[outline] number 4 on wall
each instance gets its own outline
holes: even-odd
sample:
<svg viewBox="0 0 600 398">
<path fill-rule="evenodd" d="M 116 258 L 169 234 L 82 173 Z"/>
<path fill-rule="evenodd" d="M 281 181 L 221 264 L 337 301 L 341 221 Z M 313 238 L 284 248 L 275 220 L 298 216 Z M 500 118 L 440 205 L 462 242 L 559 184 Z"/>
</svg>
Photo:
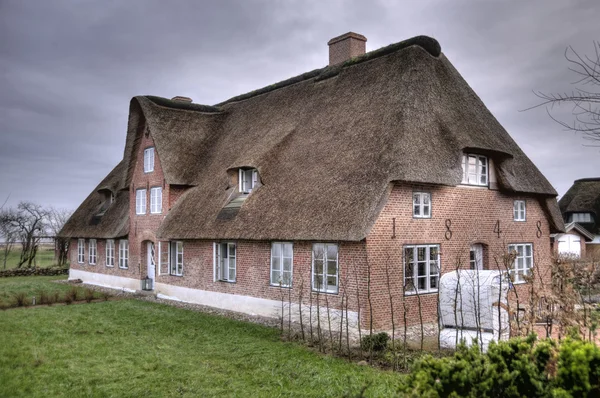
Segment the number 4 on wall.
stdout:
<svg viewBox="0 0 600 398">
<path fill-rule="evenodd" d="M 494 227 L 493 232 L 496 233 L 499 239 L 502 232 L 500 226 L 500 222 L 498 219 L 494 225 Z"/>
</svg>

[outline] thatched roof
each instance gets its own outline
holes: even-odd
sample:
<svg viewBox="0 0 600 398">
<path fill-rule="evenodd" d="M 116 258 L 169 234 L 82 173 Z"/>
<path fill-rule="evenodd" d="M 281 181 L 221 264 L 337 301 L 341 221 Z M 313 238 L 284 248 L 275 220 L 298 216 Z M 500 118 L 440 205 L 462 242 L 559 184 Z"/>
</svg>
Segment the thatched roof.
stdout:
<svg viewBox="0 0 600 398">
<path fill-rule="evenodd" d="M 129 165 L 122 184 L 129 185 L 133 169 L 133 158 L 143 134 L 148 133 L 153 137 L 167 183 L 191 186 L 170 211 L 158 231 L 159 237 L 186 239 L 235 239 L 360 240 L 366 237 L 387 197 L 390 185 L 396 181 L 456 185 L 461 181 L 461 152 L 468 150 L 488 155 L 495 160 L 500 188 L 505 191 L 536 194 L 545 205 L 556 231 L 563 228 L 553 188 L 507 133 L 442 53 L 436 40 L 421 36 L 371 52 L 338 65 L 316 70 L 226 101 L 212 107 L 144 96 L 132 98 L 124 160 Z M 258 168 L 262 184 L 236 209 L 224 209 L 235 190 L 227 172 L 239 167 Z"/>
<path fill-rule="evenodd" d="M 569 215 L 573 213 L 592 213 L 595 219 L 595 223 L 578 223 L 593 234 L 600 234 L 600 178 L 584 178 L 576 181 L 559 201 L 559 206 L 566 222 Z"/>
<path fill-rule="evenodd" d="M 59 234 L 60 236 L 78 238 L 114 238 L 127 236 L 129 228 L 129 190 L 121 184 L 126 169 L 125 164 L 122 160 L 102 181 L 77 209 L 64 226 Z M 110 193 L 114 193 L 114 202 L 109 204 Z"/>
</svg>

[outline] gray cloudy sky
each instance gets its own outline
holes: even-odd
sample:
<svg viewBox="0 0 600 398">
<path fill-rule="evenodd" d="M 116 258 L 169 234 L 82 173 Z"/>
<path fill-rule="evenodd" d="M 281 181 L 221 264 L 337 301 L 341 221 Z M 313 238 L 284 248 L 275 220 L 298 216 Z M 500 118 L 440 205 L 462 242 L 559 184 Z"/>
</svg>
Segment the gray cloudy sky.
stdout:
<svg viewBox="0 0 600 398">
<path fill-rule="evenodd" d="M 328 59 L 328 39 L 351 30 L 367 36 L 367 51 L 423 33 L 439 40 L 442 50 L 526 153 L 562 195 L 575 179 L 600 175 L 600 148 L 584 147 L 585 140 L 553 123 L 543 109 L 518 112 L 538 102 L 531 90 L 568 91 L 573 78 L 563 54 L 568 44 L 584 54 L 593 52 L 593 40 L 599 40 L 600 3 L 596 0 L 487 1 L 483 0 L 379 1 L 189 1 L 79 0 L 65 1 L 33 0 L 0 0 L 0 205 L 10 193 L 9 206 L 25 200 L 74 209 L 122 158 L 130 97 L 143 94 L 171 97 L 184 94 L 198 103 L 213 104 L 237 95 L 325 65 Z M 566 119 L 571 110 L 564 108 Z"/>
</svg>

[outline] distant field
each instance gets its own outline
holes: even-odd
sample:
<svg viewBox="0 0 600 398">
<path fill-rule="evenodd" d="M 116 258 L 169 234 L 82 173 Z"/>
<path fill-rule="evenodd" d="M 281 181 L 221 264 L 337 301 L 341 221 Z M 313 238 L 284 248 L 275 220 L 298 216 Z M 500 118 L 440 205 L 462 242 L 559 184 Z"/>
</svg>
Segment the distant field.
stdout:
<svg viewBox="0 0 600 398">
<path fill-rule="evenodd" d="M 35 261 L 35 266 L 45 268 L 53 266 L 56 264 L 54 251 L 54 247 L 51 245 L 42 245 L 38 250 Z M 21 247 L 17 243 L 12 249 L 9 253 L 7 257 L 6 265 L 6 269 L 10 269 L 15 268 L 18 264 L 20 258 L 21 252 Z M 0 245 L 0 270 L 4 270 L 4 247 Z"/>
</svg>

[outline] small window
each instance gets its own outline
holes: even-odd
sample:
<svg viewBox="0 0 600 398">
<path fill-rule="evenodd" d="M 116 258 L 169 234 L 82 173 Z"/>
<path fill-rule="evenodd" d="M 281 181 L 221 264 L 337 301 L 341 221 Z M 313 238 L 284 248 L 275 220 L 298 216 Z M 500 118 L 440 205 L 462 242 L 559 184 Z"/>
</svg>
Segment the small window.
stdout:
<svg viewBox="0 0 600 398">
<path fill-rule="evenodd" d="M 109 201 L 111 205 L 114 201 L 115 199 L 115 195 L 112 191 L 110 194 L 110 199 Z"/>
<path fill-rule="evenodd" d="M 109 267 L 114 267 L 115 259 L 115 241 L 111 239 L 106 241 L 106 266 Z"/>
<path fill-rule="evenodd" d="M 528 276 L 533 265 L 533 253 L 532 244 L 510 244 L 508 248 L 509 253 L 515 256 L 513 264 L 509 272 L 514 283 L 521 283 L 525 282 L 525 277 Z"/>
<path fill-rule="evenodd" d="M 319 291 L 329 293 L 337 293 L 339 284 L 338 250 L 338 244 L 331 244 L 317 243 L 313 244 L 312 259 L 312 289 L 315 291 Z"/>
<path fill-rule="evenodd" d="M 439 245 L 417 245 L 413 246 L 404 246 L 404 290 L 405 294 L 420 294 L 434 292 L 438 290 L 440 264 Z"/>
<path fill-rule="evenodd" d="M 146 173 L 153 172 L 154 170 L 154 147 L 149 147 L 151 148 L 146 148 L 144 151 L 144 172 Z"/>
<path fill-rule="evenodd" d="M 236 281 L 236 242 L 224 242 L 215 244 L 216 253 L 215 254 L 215 268 L 216 279 L 220 281 L 232 282 Z"/>
<path fill-rule="evenodd" d="M 472 154 L 463 154 L 462 166 L 463 172 L 462 184 L 482 186 L 488 186 L 488 159 L 484 156 Z"/>
<path fill-rule="evenodd" d="M 514 203 L 513 211 L 514 215 L 514 221 L 526 221 L 526 204 L 525 200 L 515 200 Z"/>
<path fill-rule="evenodd" d="M 183 242 L 179 241 L 174 242 L 170 242 L 170 257 L 169 274 L 177 276 L 183 276 Z"/>
<path fill-rule="evenodd" d="M 119 268 L 126 269 L 128 268 L 128 263 L 129 249 L 128 240 L 120 240 L 119 249 Z"/>
<path fill-rule="evenodd" d="M 585 223 L 589 223 L 593 222 L 592 214 L 590 213 L 572 213 L 570 217 L 570 222 Z"/>
<path fill-rule="evenodd" d="M 146 189 L 139 189 L 137 190 L 136 191 L 136 214 L 141 215 L 147 214 L 146 213 Z"/>
<path fill-rule="evenodd" d="M 90 239 L 89 242 L 89 264 L 92 265 L 96 264 L 97 258 L 97 244 L 96 239 Z"/>
<path fill-rule="evenodd" d="M 418 218 L 431 218 L 431 197 L 430 193 L 419 192 L 415 192 L 413 195 L 413 217 Z"/>
<path fill-rule="evenodd" d="M 83 264 L 85 261 L 85 239 L 78 239 L 78 263 Z"/>
<path fill-rule="evenodd" d="M 273 242 L 271 252 L 271 271 L 270 284 L 276 286 L 291 287 L 292 283 L 293 252 L 293 243 L 287 243 Z"/>
<path fill-rule="evenodd" d="M 239 191 L 242 193 L 248 194 L 252 192 L 252 190 L 256 187 L 258 180 L 258 173 L 256 169 L 239 169 Z"/>
<path fill-rule="evenodd" d="M 470 270 L 484 270 L 483 261 L 483 246 L 480 244 L 475 244 L 470 246 Z"/>
<path fill-rule="evenodd" d="M 153 214 L 160 214 L 162 211 L 162 188 L 160 187 L 154 187 L 152 188 L 151 189 L 151 208 L 150 212 Z"/>
</svg>

